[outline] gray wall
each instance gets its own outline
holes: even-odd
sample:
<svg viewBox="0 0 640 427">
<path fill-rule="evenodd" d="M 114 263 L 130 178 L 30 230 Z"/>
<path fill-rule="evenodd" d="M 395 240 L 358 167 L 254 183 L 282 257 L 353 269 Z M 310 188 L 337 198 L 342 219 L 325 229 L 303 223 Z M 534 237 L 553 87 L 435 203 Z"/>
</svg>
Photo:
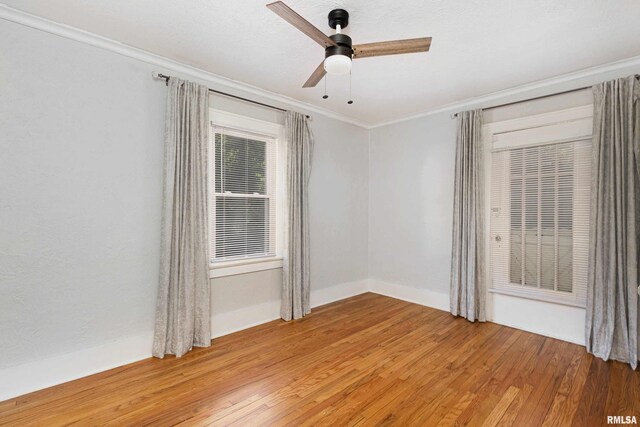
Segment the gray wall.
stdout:
<svg viewBox="0 0 640 427">
<path fill-rule="evenodd" d="M 329 286 L 333 284 L 350 282 L 367 278 L 368 188 L 368 131 L 337 121 L 316 114 L 313 121 L 313 129 L 316 137 L 310 186 L 311 262 L 312 273 L 311 279 L 316 289 Z"/>
<path fill-rule="evenodd" d="M 369 236 L 369 278 L 394 284 L 426 288 L 433 291 L 448 292 L 452 209 L 455 148 L 455 121 L 449 119 L 448 114 L 437 114 L 372 130 L 370 139 Z"/>
<path fill-rule="evenodd" d="M 0 222 L 0 368 L 100 345 L 129 336 L 149 334 L 152 329 L 159 265 L 160 208 L 161 204 L 165 86 L 151 78 L 151 71 L 171 71 L 91 46 L 0 20 Z M 311 182 L 312 288 L 317 289 L 367 278 L 367 212 L 368 130 L 313 113 L 316 142 Z M 276 270 L 213 280 L 213 316 L 278 300 L 281 272 Z M 265 119 L 282 120 L 274 112 L 215 98 L 212 105 Z"/>
</svg>

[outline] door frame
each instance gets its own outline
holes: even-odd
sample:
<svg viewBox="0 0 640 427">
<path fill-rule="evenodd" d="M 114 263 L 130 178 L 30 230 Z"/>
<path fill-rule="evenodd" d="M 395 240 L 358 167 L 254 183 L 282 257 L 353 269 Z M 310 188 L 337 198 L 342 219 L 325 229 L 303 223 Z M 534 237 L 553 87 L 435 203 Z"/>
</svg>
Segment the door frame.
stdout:
<svg viewBox="0 0 640 427">
<path fill-rule="evenodd" d="M 485 274 L 486 292 L 484 296 L 486 305 L 487 320 L 497 323 L 584 345 L 584 308 L 499 293 L 492 289 L 491 248 L 491 200 L 492 148 L 495 136 L 502 133 L 526 130 L 589 118 L 593 117 L 593 104 L 502 121 L 484 124 L 481 129 L 482 151 L 484 166 L 484 210 L 485 217 L 484 232 L 485 254 Z M 528 313 L 536 312 L 543 311 L 549 316 L 548 323 L 531 324 L 526 318 Z M 559 330 L 555 327 L 554 322 L 559 322 L 565 324 L 567 328 Z"/>
</svg>

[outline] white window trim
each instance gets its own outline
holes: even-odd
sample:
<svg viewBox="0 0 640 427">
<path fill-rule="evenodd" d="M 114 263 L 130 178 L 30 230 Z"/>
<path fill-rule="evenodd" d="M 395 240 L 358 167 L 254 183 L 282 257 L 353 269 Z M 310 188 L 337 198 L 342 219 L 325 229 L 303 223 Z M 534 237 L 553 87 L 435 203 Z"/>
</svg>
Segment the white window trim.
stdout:
<svg viewBox="0 0 640 427">
<path fill-rule="evenodd" d="M 284 133 L 284 126 L 280 124 L 257 119 L 216 109 L 210 107 L 209 114 L 209 120 L 212 124 L 223 127 L 248 131 L 275 138 L 277 149 L 276 162 L 276 255 L 210 264 L 210 275 L 210 279 L 267 270 L 282 268 L 282 259 L 284 239 L 284 233 L 285 185 L 285 179 L 284 172 L 286 163 L 286 151 Z"/>
<path fill-rule="evenodd" d="M 492 241 L 491 230 L 491 193 L 492 183 L 491 156 L 494 149 L 494 136 L 503 133 L 521 131 L 537 128 L 569 123 L 583 119 L 593 117 L 593 104 L 519 118 L 486 124 L 482 126 L 481 137 L 483 148 L 485 192 L 484 198 L 485 212 L 485 249 L 486 253 L 485 270 L 485 281 L 487 289 L 487 294 L 499 294 L 532 300 L 542 301 L 562 305 L 584 308 L 583 304 L 577 304 L 570 300 L 565 300 L 561 297 L 554 297 L 550 298 L 542 292 L 537 295 L 525 295 L 516 291 L 512 292 L 508 289 L 501 288 L 499 289 L 493 288 L 493 275 L 490 250 Z M 572 140 L 577 139 L 573 136 Z"/>
<path fill-rule="evenodd" d="M 536 295 L 534 294 L 524 295 L 518 292 L 511 292 L 505 289 L 498 289 L 489 287 L 488 290 L 489 293 L 505 295 L 526 299 L 531 300 L 546 302 L 556 304 L 568 306 L 572 307 L 585 308 L 585 305 L 574 302 L 573 301 L 560 299 L 556 297 L 548 297 L 543 294 Z"/>
<path fill-rule="evenodd" d="M 222 263 L 214 268 L 210 268 L 210 279 L 248 273 L 282 268 L 283 264 L 282 257 L 265 257 L 248 260 L 233 261 Z"/>
</svg>

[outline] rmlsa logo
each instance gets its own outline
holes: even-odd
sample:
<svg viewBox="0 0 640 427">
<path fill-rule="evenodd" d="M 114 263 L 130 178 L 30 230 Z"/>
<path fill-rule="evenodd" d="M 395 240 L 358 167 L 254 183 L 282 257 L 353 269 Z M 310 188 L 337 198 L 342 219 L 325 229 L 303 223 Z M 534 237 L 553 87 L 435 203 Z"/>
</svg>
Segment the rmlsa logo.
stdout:
<svg viewBox="0 0 640 427">
<path fill-rule="evenodd" d="M 637 425 L 637 421 L 636 416 L 607 416 L 607 424 L 624 424 L 626 425 L 630 424 Z"/>
</svg>

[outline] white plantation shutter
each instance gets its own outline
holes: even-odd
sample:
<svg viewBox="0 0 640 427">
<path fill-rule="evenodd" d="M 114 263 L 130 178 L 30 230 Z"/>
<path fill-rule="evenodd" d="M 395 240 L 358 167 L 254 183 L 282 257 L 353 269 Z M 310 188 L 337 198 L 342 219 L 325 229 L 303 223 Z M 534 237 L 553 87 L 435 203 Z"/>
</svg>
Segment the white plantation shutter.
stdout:
<svg viewBox="0 0 640 427">
<path fill-rule="evenodd" d="M 210 158 L 210 254 L 212 263 L 272 256 L 276 255 L 276 140 L 272 137 L 255 133 L 212 125 L 211 135 Z"/>
<path fill-rule="evenodd" d="M 494 290 L 532 298 L 581 306 L 585 306 L 588 261 L 591 164 L 591 117 L 572 121 L 494 135 L 492 143 L 492 159 L 490 227 L 492 286 Z"/>
</svg>

